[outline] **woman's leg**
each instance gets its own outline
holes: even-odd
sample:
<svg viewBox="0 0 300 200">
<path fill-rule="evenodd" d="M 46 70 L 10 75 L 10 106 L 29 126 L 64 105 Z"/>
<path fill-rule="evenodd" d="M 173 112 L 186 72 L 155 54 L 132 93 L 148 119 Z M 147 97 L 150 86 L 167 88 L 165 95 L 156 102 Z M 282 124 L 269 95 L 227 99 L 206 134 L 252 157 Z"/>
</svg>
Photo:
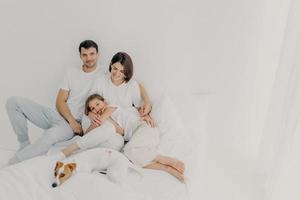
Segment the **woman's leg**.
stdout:
<svg viewBox="0 0 300 200">
<path fill-rule="evenodd" d="M 174 168 L 168 165 L 165 165 L 161 163 L 155 162 L 153 162 L 147 165 L 143 167 L 145 168 L 159 170 L 165 171 L 166 172 L 172 175 L 182 182 L 184 182 L 185 178 L 184 174 L 183 174 Z"/>
<path fill-rule="evenodd" d="M 184 182 L 184 163 L 174 158 L 169 157 L 160 155 L 157 152 L 157 147 L 159 143 L 159 133 L 157 130 L 146 125 L 143 125 L 137 129 L 133 135 L 130 141 L 125 146 L 123 150 L 125 155 L 134 163 L 145 168 L 160 170 L 166 171 L 180 180 Z"/>
</svg>

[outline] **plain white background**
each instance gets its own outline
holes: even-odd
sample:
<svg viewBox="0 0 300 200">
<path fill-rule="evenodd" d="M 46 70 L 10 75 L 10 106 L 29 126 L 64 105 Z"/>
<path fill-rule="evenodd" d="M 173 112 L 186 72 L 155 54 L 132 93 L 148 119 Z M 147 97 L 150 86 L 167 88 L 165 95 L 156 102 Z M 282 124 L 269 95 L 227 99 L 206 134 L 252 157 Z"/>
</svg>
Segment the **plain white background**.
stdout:
<svg viewBox="0 0 300 200">
<path fill-rule="evenodd" d="M 73 1 L 69 0 L 57 1 L 46 1 L 30 0 L 26 1 L 8 0 L 0 0 L 0 22 L 1 26 L 0 39 L 0 70 L 0 117 L 1 133 L 0 148 L 17 149 L 17 142 L 9 123 L 5 109 L 6 98 L 13 95 L 24 96 L 48 106 L 53 106 L 57 92 L 57 88 L 66 70 L 71 67 L 80 67 L 81 63 L 78 52 L 78 46 L 81 41 L 87 39 L 95 40 L 99 45 L 101 55 L 100 64 L 106 68 L 112 55 L 118 51 L 126 51 L 132 56 L 135 66 L 135 78 L 144 84 L 153 99 L 164 90 L 184 99 L 184 94 L 209 94 L 213 97 L 210 103 L 207 122 L 207 135 L 208 151 L 213 155 L 225 155 L 222 164 L 237 160 L 245 165 L 253 164 L 258 154 L 265 119 L 270 99 L 272 87 L 278 64 L 290 4 L 290 0 L 194 0 L 182 1 L 178 0 L 152 1 L 135 0 L 123 1 L 112 0 L 108 1 L 100 0 Z M 30 127 L 36 138 L 40 130 Z M 193 109 L 193 105 L 187 105 L 187 109 Z"/>
</svg>

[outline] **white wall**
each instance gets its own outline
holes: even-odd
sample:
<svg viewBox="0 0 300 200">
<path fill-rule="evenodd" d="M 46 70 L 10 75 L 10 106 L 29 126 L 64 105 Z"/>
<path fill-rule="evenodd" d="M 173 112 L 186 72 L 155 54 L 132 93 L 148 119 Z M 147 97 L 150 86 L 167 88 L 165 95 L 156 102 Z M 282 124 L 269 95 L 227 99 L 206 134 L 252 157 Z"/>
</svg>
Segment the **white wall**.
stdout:
<svg viewBox="0 0 300 200">
<path fill-rule="evenodd" d="M 268 40 L 268 35 L 277 27 L 282 28 L 284 21 L 284 17 L 288 3 L 276 3 L 270 15 L 274 15 L 278 11 L 284 14 L 279 19 L 279 24 L 273 24 L 267 28 L 262 25 L 273 20 L 266 10 L 271 2 L 267 0 L 230 0 L 224 1 L 220 0 L 158 1 L 142 1 L 138 0 L 120 1 L 89 0 L 76 2 L 68 0 L 60 1 L 44 1 L 30 0 L 26 1 L 2 0 L 0 4 L 1 43 L 0 54 L 1 61 L 0 88 L 1 93 L 0 102 L 0 113 L 1 135 L 0 146 L 8 148 L 16 148 L 17 144 L 8 120 L 4 107 L 6 98 L 12 95 L 25 96 L 48 105 L 52 105 L 56 96 L 57 86 L 65 70 L 70 67 L 79 67 L 80 63 L 77 49 L 79 42 L 85 39 L 93 39 L 99 43 L 102 55 L 101 62 L 105 67 L 113 54 L 120 50 L 127 51 L 133 58 L 137 79 L 146 85 L 152 97 L 158 89 L 160 92 L 166 90 L 181 96 L 186 91 L 194 93 L 208 93 L 214 95 L 215 100 L 211 102 L 211 110 L 208 121 L 208 140 L 213 145 L 209 147 L 211 152 L 218 153 L 236 152 L 237 156 L 251 158 L 255 157 L 260 137 L 260 129 L 252 126 L 261 126 L 264 117 L 260 115 L 260 110 L 267 109 L 265 91 L 269 91 L 271 78 L 265 83 L 265 77 L 269 77 L 266 71 L 260 70 L 264 62 L 270 62 L 278 55 L 269 55 L 268 60 L 264 61 L 263 52 L 274 49 L 269 43 L 282 37 L 280 30 L 272 39 Z M 266 86 L 259 91 L 259 101 L 254 100 L 257 96 L 256 90 L 261 83 Z M 275 48 L 280 47 L 279 42 Z"/>
</svg>

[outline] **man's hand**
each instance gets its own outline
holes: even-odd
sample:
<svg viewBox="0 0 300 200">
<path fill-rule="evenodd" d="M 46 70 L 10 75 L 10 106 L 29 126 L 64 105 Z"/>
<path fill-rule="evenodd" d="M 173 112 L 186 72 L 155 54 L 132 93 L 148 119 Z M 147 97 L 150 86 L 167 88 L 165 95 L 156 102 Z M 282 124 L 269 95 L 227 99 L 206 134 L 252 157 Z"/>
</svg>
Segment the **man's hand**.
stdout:
<svg viewBox="0 0 300 200">
<path fill-rule="evenodd" d="M 154 121 L 151 117 L 150 115 L 146 115 L 140 118 L 153 128 L 153 127 L 157 126 L 156 125 Z"/>
<path fill-rule="evenodd" d="M 79 123 L 75 120 L 71 120 L 69 123 L 69 124 L 73 131 L 76 135 L 82 135 L 83 131 L 82 132 L 82 128 L 80 124 L 81 123 Z"/>
<path fill-rule="evenodd" d="M 143 117 L 149 114 L 151 110 L 152 109 L 151 104 L 147 104 L 149 103 L 145 104 L 139 108 L 139 112 L 141 116 L 142 117 Z"/>
</svg>

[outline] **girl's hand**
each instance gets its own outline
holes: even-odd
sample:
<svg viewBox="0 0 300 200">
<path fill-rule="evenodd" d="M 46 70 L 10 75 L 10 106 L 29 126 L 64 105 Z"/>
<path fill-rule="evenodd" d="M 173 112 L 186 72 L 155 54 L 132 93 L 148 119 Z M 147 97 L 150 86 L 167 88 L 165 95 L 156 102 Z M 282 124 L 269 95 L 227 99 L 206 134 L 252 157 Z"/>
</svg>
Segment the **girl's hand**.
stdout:
<svg viewBox="0 0 300 200">
<path fill-rule="evenodd" d="M 100 116 L 91 112 L 89 112 L 88 116 L 90 119 L 92 123 L 91 123 L 94 128 L 98 127 L 99 126 L 103 123 L 101 120 Z"/>
</svg>

